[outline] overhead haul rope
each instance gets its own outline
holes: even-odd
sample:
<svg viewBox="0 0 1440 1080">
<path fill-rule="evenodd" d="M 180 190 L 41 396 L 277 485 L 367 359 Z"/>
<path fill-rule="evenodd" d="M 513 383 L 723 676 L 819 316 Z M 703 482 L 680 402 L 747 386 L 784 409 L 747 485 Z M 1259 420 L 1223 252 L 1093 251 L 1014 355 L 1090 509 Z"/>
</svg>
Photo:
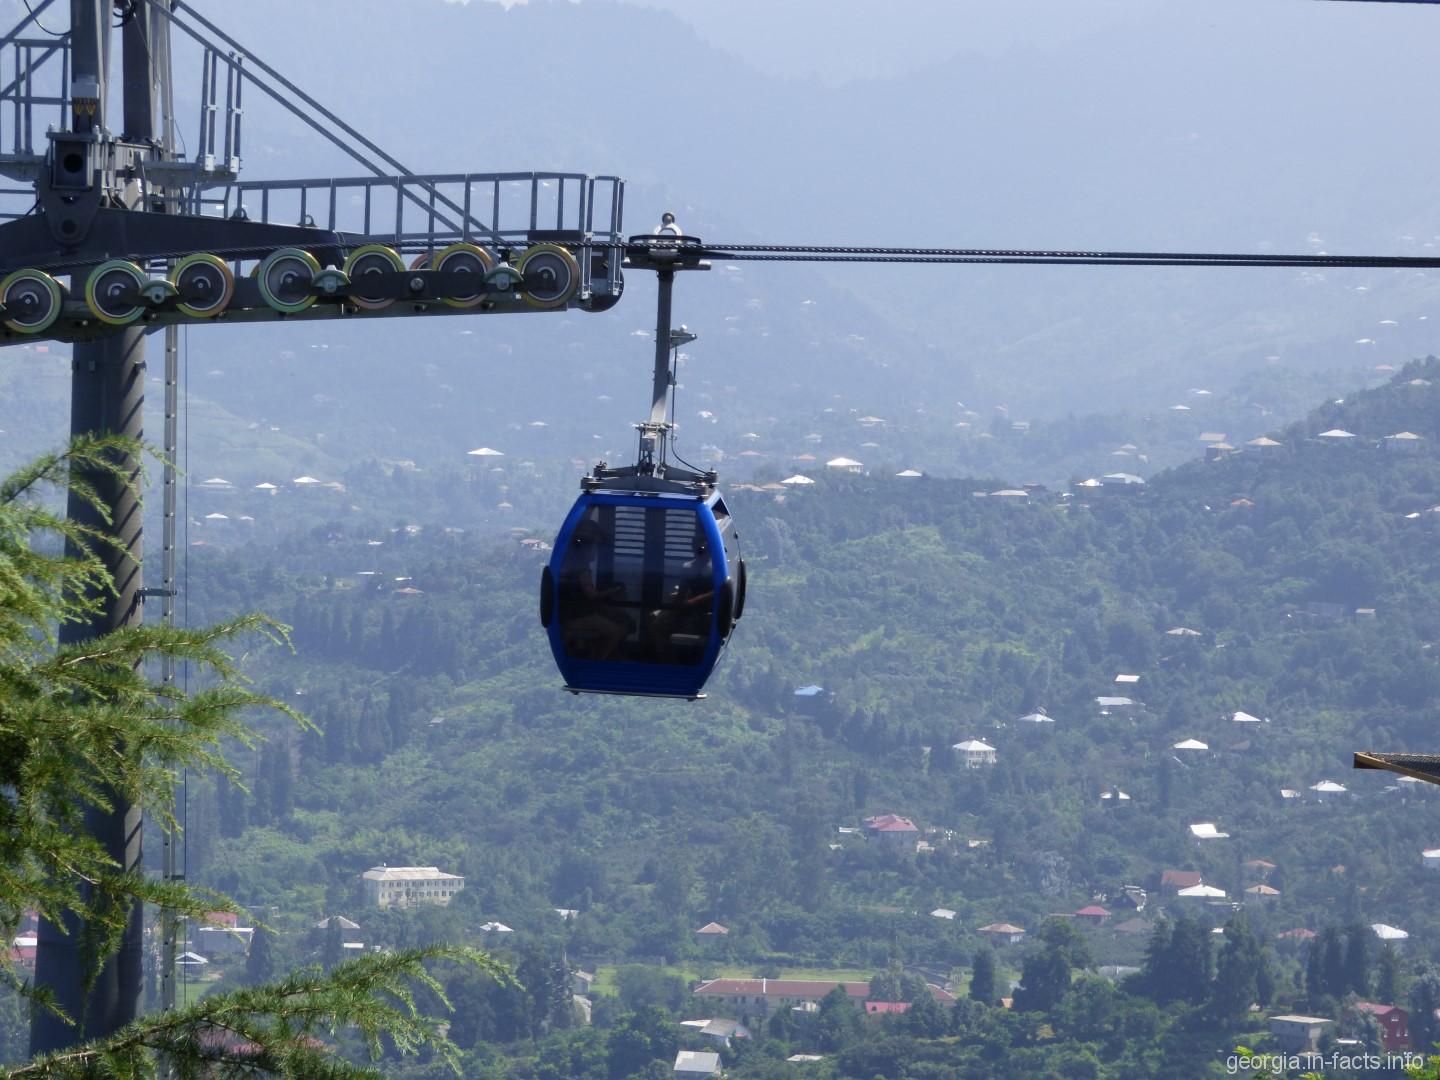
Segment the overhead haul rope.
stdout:
<svg viewBox="0 0 1440 1080">
<path fill-rule="evenodd" d="M 1440 269 L 1440 256 L 1359 256 L 1320 254 L 1271 254 L 1054 250 L 849 247 L 759 244 L 707 245 L 691 248 L 677 248 L 682 254 L 696 258 L 743 261 L 852 262 L 939 264 L 985 264 L 1194 266 Z M 224 258 L 261 258 L 276 248 L 252 245 L 208 248 L 211 253 Z M 333 231 L 333 238 L 306 246 L 323 247 L 347 247 L 359 242 L 360 235 Z M 173 251 L 151 252 L 139 257 L 147 261 L 185 257 L 195 249 L 189 248 Z M 56 270 L 91 266 L 94 259 L 45 262 L 43 266 Z M 636 252 L 654 253 L 654 245 L 632 248 Z M 0 269 L 18 268 L 7 264 Z"/>
<path fill-rule="evenodd" d="M 681 249 L 686 254 L 701 258 L 740 261 L 770 261 L 977 264 L 1215 266 L 1440 269 L 1440 256 L 1360 256 L 1317 254 L 1216 253 L 958 248 L 860 247 L 796 245 L 739 244 L 733 245 L 705 244 L 695 249 Z"/>
</svg>

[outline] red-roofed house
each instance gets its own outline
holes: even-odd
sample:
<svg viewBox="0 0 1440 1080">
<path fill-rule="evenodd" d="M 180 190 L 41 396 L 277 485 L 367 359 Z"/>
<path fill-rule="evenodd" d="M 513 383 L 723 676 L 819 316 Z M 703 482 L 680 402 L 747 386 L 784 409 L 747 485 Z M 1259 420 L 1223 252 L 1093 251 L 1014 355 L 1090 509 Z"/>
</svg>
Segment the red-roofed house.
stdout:
<svg viewBox="0 0 1440 1080">
<path fill-rule="evenodd" d="M 1177 892 L 1182 889 L 1191 888 L 1203 884 L 1202 872 L 1196 871 L 1168 869 L 1162 872 L 1160 883 L 1162 889 L 1169 889 Z"/>
<path fill-rule="evenodd" d="M 1112 914 L 1106 909 L 1098 905 L 1090 905 L 1074 913 L 1075 917 L 1091 925 L 1102 925 Z"/>
<path fill-rule="evenodd" d="M 1357 1008 L 1374 1016 L 1382 1030 L 1383 1048 L 1388 1052 L 1410 1049 L 1411 1042 L 1408 1032 L 1408 1014 L 1405 1010 L 1393 1005 L 1361 1001 L 1357 1003 Z"/>
<path fill-rule="evenodd" d="M 1269 875 L 1277 868 L 1275 863 L 1262 859 L 1252 859 L 1244 862 L 1243 866 L 1247 874 L 1252 880 L 1256 880 L 1262 883 L 1268 881 Z"/>
<path fill-rule="evenodd" d="M 1295 928 L 1290 930 L 1278 933 L 1276 934 L 1277 939 L 1295 941 L 1309 941 L 1313 940 L 1318 936 L 1315 931 L 1304 928 Z"/>
<path fill-rule="evenodd" d="M 919 831 L 912 821 L 908 818 L 893 814 L 885 814 L 868 818 L 863 821 L 867 838 L 873 838 L 889 845 L 914 847 L 918 840 Z"/>
<path fill-rule="evenodd" d="M 994 944 L 1015 944 L 1022 940 L 1026 932 L 1023 928 L 1007 923 L 1002 922 L 988 925 L 980 928 L 977 932 L 985 934 Z"/>
<path fill-rule="evenodd" d="M 203 919 L 203 924 L 208 926 L 215 927 L 235 928 L 239 926 L 239 917 L 237 913 L 231 912 L 218 911 L 207 913 Z"/>
<path fill-rule="evenodd" d="M 29 972 L 35 971 L 37 948 L 37 938 L 32 935 L 19 935 L 14 938 L 9 951 L 9 957 L 12 963 Z"/>
</svg>

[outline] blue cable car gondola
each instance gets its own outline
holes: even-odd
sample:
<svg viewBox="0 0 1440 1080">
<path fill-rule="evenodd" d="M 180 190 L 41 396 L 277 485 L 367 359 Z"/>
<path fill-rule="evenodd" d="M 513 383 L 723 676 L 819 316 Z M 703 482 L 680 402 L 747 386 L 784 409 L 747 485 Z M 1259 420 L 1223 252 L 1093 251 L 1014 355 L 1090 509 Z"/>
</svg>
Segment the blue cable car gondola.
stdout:
<svg viewBox="0 0 1440 1080">
<path fill-rule="evenodd" d="M 604 487 L 583 492 L 562 525 L 542 578 L 541 615 L 558 666 L 569 690 L 696 699 L 719 659 L 744 605 L 745 576 L 733 521 L 718 490 L 701 495 Z"/>
<path fill-rule="evenodd" d="M 667 460 L 673 423 L 666 419 L 667 400 L 672 402 L 678 347 L 696 339 L 685 327 L 670 330 L 670 298 L 674 270 L 661 268 L 652 408 L 649 421 L 640 424 L 639 458 L 634 466 L 610 469 L 603 462 L 581 481 L 582 492 L 558 532 L 550 562 L 542 573 L 540 613 L 556 663 L 570 691 L 698 699 L 744 609 L 746 580 L 733 520 L 716 485 L 716 473 L 678 467 Z"/>
</svg>

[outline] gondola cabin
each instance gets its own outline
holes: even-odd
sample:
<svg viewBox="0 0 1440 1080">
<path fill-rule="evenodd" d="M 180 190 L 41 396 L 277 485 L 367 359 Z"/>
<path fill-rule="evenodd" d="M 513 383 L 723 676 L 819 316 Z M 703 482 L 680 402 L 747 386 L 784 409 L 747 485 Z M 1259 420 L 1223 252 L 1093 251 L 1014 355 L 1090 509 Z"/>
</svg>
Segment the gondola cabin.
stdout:
<svg viewBox="0 0 1440 1080">
<path fill-rule="evenodd" d="M 599 488 L 582 493 L 557 535 L 551 560 L 542 573 L 541 616 L 557 664 L 569 691 L 698 699 L 745 605 L 745 573 L 731 516 L 718 490 L 703 495 Z"/>
</svg>

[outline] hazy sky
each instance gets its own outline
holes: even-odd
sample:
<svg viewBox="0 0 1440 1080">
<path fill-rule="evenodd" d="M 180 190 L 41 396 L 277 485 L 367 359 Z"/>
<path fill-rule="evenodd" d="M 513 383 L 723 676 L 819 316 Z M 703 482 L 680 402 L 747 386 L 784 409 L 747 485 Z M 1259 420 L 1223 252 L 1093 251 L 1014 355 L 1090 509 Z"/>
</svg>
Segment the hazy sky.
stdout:
<svg viewBox="0 0 1440 1080">
<path fill-rule="evenodd" d="M 816 76 L 827 82 L 901 73 L 908 69 L 968 52 L 999 56 L 1020 48 L 1045 49 L 1119 22 L 1150 16 L 1181 0 L 900 0 L 886 3 L 862 0 L 624 0 L 669 11 L 691 24 L 704 39 L 724 50 L 740 55 L 771 74 L 797 77 Z"/>
<path fill-rule="evenodd" d="M 1219 27 L 1248 15 L 1329 27 L 1341 39 L 1356 31 L 1438 38 L 1436 8 L 1424 3 L 1375 4 L 1349 0 L 1336 3 L 1313 0 L 781 0 L 569 0 L 587 4 L 618 3 L 667 11 L 688 24 L 704 41 L 775 77 L 819 80 L 834 86 L 861 79 L 900 75 L 953 57 L 976 56 L 995 58 L 1024 53 L 1048 53 L 1072 44 L 1090 49 L 1109 32 L 1146 26 L 1161 36 L 1169 24 L 1193 24 L 1198 13 L 1214 14 L 1210 24 Z M 510 8 L 532 0 L 446 0 L 450 3 L 488 2 Z"/>
</svg>

